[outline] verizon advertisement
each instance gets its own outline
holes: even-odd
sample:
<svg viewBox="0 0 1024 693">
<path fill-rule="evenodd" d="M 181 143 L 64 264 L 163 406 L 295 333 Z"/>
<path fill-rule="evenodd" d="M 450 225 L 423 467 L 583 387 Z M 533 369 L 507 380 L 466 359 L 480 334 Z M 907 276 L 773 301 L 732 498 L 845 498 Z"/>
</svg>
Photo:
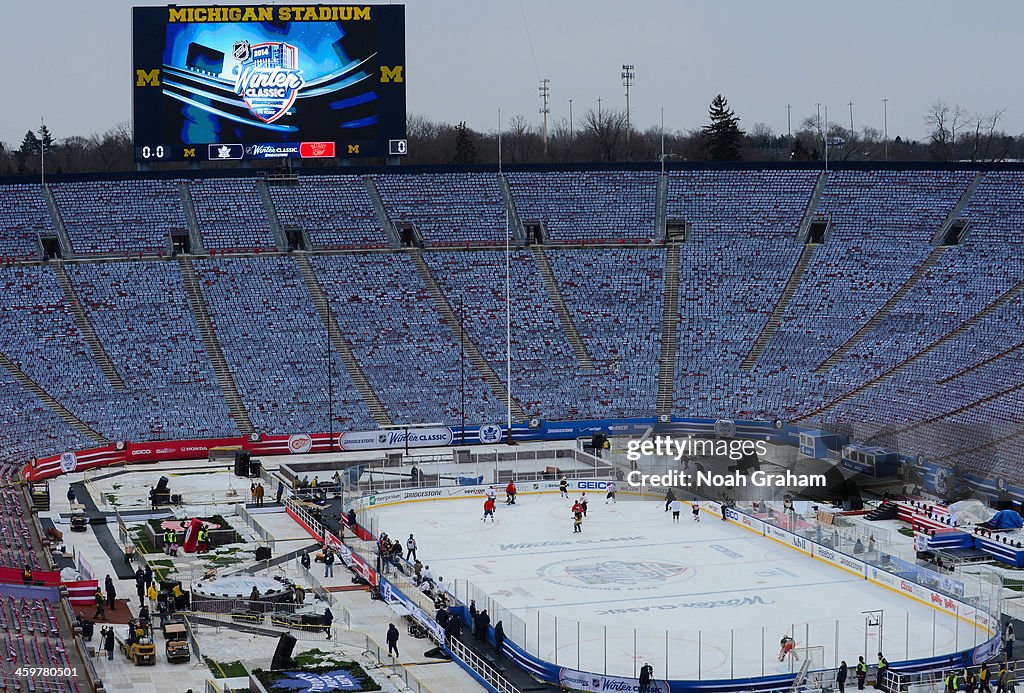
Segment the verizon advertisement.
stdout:
<svg viewBox="0 0 1024 693">
<path fill-rule="evenodd" d="M 437 447 L 450 446 L 454 438 L 453 430 L 448 427 L 422 428 L 352 432 L 341 433 L 337 443 L 343 451 L 363 450 L 394 449 L 409 447 Z"/>
</svg>

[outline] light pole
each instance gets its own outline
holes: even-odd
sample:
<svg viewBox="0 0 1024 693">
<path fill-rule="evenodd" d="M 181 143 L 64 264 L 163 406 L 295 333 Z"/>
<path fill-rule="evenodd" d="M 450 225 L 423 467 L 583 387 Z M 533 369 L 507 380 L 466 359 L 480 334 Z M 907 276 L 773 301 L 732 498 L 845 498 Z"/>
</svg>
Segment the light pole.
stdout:
<svg viewBox="0 0 1024 693">
<path fill-rule="evenodd" d="M 630 140 L 631 119 L 630 98 L 630 89 L 635 80 L 635 72 L 634 65 L 630 64 L 623 64 L 621 73 L 622 83 L 625 88 L 626 110 L 626 142 L 628 147 Z"/>
<path fill-rule="evenodd" d="M 333 367 L 331 355 L 330 320 L 330 315 L 326 323 L 326 332 L 325 355 L 327 368 L 328 382 L 328 389 L 329 393 L 328 400 L 329 407 L 328 411 L 329 421 L 329 452 L 333 452 Z M 326 310 L 330 310 L 329 304 Z"/>
<path fill-rule="evenodd" d="M 883 136 L 884 144 L 884 158 L 887 162 L 888 158 L 888 146 L 887 123 L 887 105 L 888 99 L 886 98 L 882 98 L 883 106 L 883 114 L 884 132 Z"/>
<path fill-rule="evenodd" d="M 791 155 L 793 150 L 793 146 L 791 126 L 791 104 L 787 104 L 786 108 L 787 112 L 787 137 Z"/>
<path fill-rule="evenodd" d="M 550 110 L 548 103 L 550 92 L 550 79 L 542 79 L 540 82 L 539 91 L 542 101 L 542 107 L 540 111 L 543 118 L 543 145 L 545 157 L 548 151 L 548 117 Z"/>
<path fill-rule="evenodd" d="M 570 139 L 573 140 L 574 138 L 574 133 L 573 110 L 573 99 L 569 98 L 569 119 L 570 135 Z"/>
<path fill-rule="evenodd" d="M 460 444 L 465 446 L 465 424 L 466 420 L 465 411 L 465 350 L 464 327 L 464 300 L 460 295 L 459 312 L 460 344 L 460 379 L 461 401 L 461 427 Z"/>
<path fill-rule="evenodd" d="M 850 115 L 850 130 L 851 136 L 854 131 L 854 127 L 853 108 L 854 102 L 851 101 L 848 103 Z"/>
</svg>

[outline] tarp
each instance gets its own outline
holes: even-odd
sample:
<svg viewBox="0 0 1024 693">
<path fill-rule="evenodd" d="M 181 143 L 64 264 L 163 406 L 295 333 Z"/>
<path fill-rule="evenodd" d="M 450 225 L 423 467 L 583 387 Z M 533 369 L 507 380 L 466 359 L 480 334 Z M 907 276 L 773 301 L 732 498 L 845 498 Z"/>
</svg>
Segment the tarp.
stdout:
<svg viewBox="0 0 1024 693">
<path fill-rule="evenodd" d="M 950 505 L 948 509 L 957 526 L 966 526 L 984 523 L 990 521 L 996 512 L 980 500 L 972 499 L 957 502 Z"/>
<path fill-rule="evenodd" d="M 1020 514 L 1013 510 L 1003 510 L 996 513 L 989 522 L 990 526 L 994 529 L 1010 529 L 1021 528 L 1024 524 L 1024 519 L 1021 518 Z"/>
</svg>

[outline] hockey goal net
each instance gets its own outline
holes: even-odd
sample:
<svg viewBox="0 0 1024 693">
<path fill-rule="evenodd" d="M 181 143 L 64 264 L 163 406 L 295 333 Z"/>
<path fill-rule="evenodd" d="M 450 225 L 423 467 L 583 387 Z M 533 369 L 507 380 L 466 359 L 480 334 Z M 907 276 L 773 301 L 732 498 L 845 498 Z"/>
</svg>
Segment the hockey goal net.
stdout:
<svg viewBox="0 0 1024 693">
<path fill-rule="evenodd" d="M 822 670 L 826 668 L 825 659 L 825 650 L 824 646 L 803 646 L 798 644 L 786 657 L 789 669 L 792 673 L 804 669 L 809 672 L 813 672 Z"/>
</svg>

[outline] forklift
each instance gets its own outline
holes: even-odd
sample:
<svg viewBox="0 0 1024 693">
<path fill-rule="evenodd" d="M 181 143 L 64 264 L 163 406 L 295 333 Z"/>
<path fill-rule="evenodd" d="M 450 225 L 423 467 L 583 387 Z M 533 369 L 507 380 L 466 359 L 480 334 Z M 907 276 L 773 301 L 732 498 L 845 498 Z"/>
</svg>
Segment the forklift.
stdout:
<svg viewBox="0 0 1024 693">
<path fill-rule="evenodd" d="M 131 618 L 128 623 L 128 636 L 121 644 L 125 656 L 133 661 L 136 666 L 146 664 L 152 665 L 156 663 L 156 646 L 154 640 L 151 623 L 147 620 L 142 620 L 135 618 Z"/>
</svg>

